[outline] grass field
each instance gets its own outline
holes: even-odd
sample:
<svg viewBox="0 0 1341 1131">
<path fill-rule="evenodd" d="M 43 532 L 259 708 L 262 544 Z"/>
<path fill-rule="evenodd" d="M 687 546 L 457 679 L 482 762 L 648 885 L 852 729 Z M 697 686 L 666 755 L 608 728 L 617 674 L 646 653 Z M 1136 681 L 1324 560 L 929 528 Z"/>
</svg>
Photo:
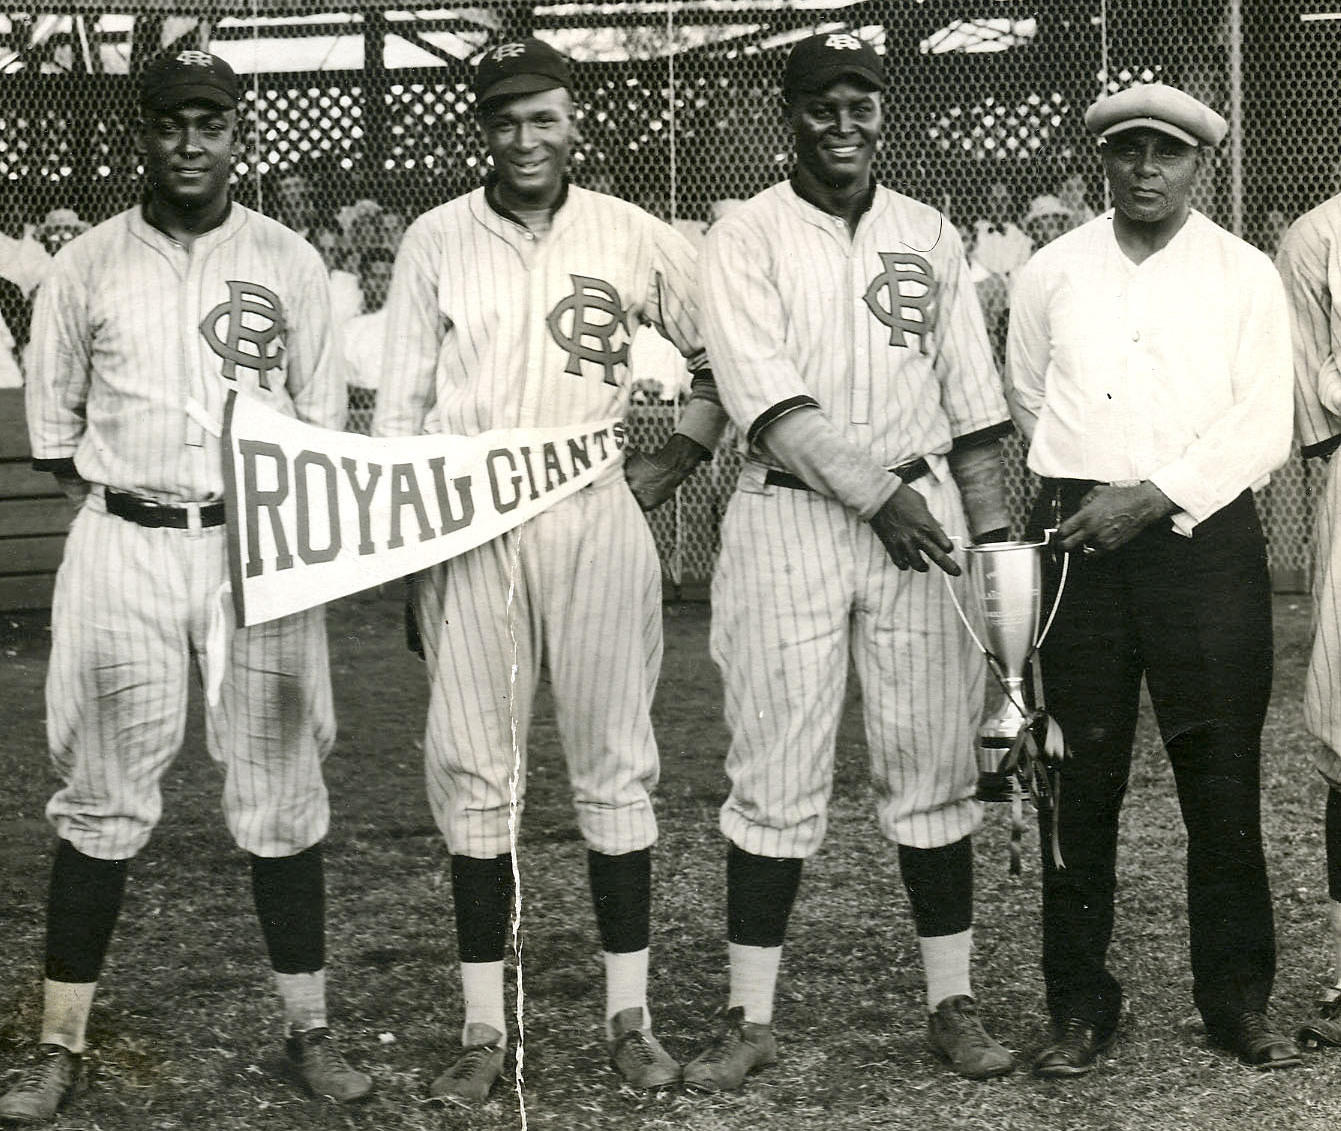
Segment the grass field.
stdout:
<svg viewBox="0 0 1341 1131">
<path fill-rule="evenodd" d="M 1207 1048 L 1194 1022 L 1186 948 L 1182 832 L 1166 760 L 1146 719 L 1126 808 L 1114 963 L 1131 997 L 1122 1039 L 1098 1072 L 1072 1084 L 1035 1081 L 1025 1072 L 980 1085 L 951 1076 L 926 1052 L 918 952 L 892 850 L 874 836 L 857 700 L 851 695 L 841 737 L 831 832 L 820 856 L 807 867 L 785 954 L 776 1024 L 783 1059 L 734 1095 L 632 1094 L 607 1065 L 599 1024 L 603 1001 L 600 954 L 551 708 L 542 702 L 532 736 L 528 807 L 520 844 L 524 908 L 524 1111 L 507 1087 L 476 1112 L 425 1104 L 426 1085 L 454 1054 L 460 1015 L 446 853 L 424 802 L 420 746 L 426 694 L 421 666 L 402 647 L 399 599 L 394 594 L 354 597 L 332 607 L 330 629 L 341 738 L 327 766 L 335 813 L 327 850 L 332 1019 L 352 1059 L 377 1077 L 376 1097 L 354 1111 L 308 1100 L 279 1076 L 281 1036 L 243 859 L 217 815 L 218 776 L 202 750 L 198 715 L 165 787 L 165 821 L 136 863 L 92 1022 L 93 1086 L 60 1120 L 60 1128 L 109 1131 L 300 1129 L 546 1128 L 895 1129 L 977 1128 L 1062 1131 L 1332 1128 L 1341 1117 L 1341 1051 L 1309 1054 L 1302 1070 L 1262 1076 Z M 659 1034 L 671 1052 L 687 1059 L 714 1028 L 725 992 L 723 847 L 715 817 L 725 791 L 720 685 L 707 655 L 708 607 L 684 603 L 666 607 L 667 657 L 655 716 L 664 760 L 658 808 L 652 990 Z M 25 1053 L 39 1020 L 42 919 L 52 838 L 41 812 L 54 783 L 44 752 L 41 693 L 48 637 L 40 617 L 0 617 L 4 653 L 0 761 L 0 1082 Z M 1305 601 L 1277 598 L 1277 683 L 1265 744 L 1265 823 L 1281 953 L 1273 1015 L 1290 1028 L 1309 1011 L 1326 973 L 1321 782 L 1311 770 L 1299 709 L 1308 630 Z M 992 1031 L 1027 1059 L 1043 1038 L 1035 835 L 1027 834 L 1024 875 L 1006 875 L 1007 811 L 995 805 L 977 842 L 976 990 Z"/>
</svg>

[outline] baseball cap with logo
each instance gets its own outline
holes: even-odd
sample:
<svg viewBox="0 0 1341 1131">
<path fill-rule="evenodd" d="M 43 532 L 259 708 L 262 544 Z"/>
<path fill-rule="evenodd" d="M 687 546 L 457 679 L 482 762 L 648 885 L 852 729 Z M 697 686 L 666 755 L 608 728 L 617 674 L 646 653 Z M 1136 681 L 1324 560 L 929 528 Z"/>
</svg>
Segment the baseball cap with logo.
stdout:
<svg viewBox="0 0 1341 1131">
<path fill-rule="evenodd" d="M 238 79 L 229 64 L 215 54 L 197 50 L 184 50 L 179 52 L 158 54 L 146 63 L 140 77 L 140 103 L 153 110 L 170 110 L 190 102 L 200 102 L 228 109 L 237 108 L 241 95 Z"/>
<path fill-rule="evenodd" d="M 572 78 L 567 59 L 547 44 L 534 37 L 494 46 L 484 53 L 476 70 L 474 85 L 477 111 L 501 98 L 541 92 L 557 88 L 572 89 Z"/>
<path fill-rule="evenodd" d="M 840 78 L 848 77 L 860 80 L 877 90 L 881 90 L 887 85 L 882 60 L 870 43 L 851 33 L 821 33 L 799 41 L 789 53 L 784 70 L 783 87 L 784 98 L 793 93 L 807 93 L 822 90 Z"/>
</svg>

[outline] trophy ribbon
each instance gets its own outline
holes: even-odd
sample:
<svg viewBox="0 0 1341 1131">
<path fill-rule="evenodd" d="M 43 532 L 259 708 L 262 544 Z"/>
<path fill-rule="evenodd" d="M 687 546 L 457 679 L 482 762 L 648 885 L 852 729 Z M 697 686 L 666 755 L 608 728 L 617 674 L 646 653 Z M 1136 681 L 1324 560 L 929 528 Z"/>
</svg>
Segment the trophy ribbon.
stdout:
<svg viewBox="0 0 1341 1131">
<path fill-rule="evenodd" d="M 969 575 L 988 644 L 977 633 L 946 574 L 942 577 L 955 609 L 1003 693 L 1004 703 L 979 729 L 980 771 L 977 798 L 986 801 L 1011 800 L 1010 875 L 1020 874 L 1024 797 L 1028 797 L 1035 808 L 1050 817 L 1050 847 L 1055 867 L 1064 868 L 1059 839 L 1060 767 L 1069 752 L 1061 727 L 1046 712 L 1027 705 L 1024 680 L 1026 666 L 1045 639 L 1055 619 L 1067 580 L 1070 555 L 1063 555 L 1060 582 L 1045 625 L 1038 631 L 1041 590 L 1040 552 L 1057 531 L 1048 529 L 1039 542 L 999 542 L 963 547 L 971 556 Z M 988 762 L 1001 750 L 1000 761 Z"/>
</svg>

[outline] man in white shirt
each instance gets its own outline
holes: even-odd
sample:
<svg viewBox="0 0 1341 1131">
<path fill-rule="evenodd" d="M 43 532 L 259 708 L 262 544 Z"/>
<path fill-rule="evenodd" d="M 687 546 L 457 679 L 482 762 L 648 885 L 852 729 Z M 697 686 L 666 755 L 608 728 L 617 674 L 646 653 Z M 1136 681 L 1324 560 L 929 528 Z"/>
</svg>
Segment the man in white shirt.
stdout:
<svg viewBox="0 0 1341 1131">
<path fill-rule="evenodd" d="M 1274 926 L 1260 831 L 1260 741 L 1272 671 L 1270 586 L 1263 537 L 1251 493 L 1289 455 L 1292 364 L 1284 290 L 1268 258 L 1189 207 L 1196 177 L 1227 129 L 1222 117 L 1178 89 L 1150 84 L 1099 100 L 1085 116 L 1096 136 L 1116 208 L 1042 248 L 1019 273 L 1012 301 L 1007 381 L 1015 420 L 1030 442 L 1029 467 L 1044 478 L 1034 526 L 1057 527 L 1061 549 L 1072 553 L 1064 598 L 1041 657 L 1045 695 L 1072 748 L 1062 770 L 1060 841 L 1064 870 L 1043 853 L 1043 969 L 1056 1038 L 1035 1059 L 1035 1074 L 1063 1078 L 1088 1072 L 1117 1033 L 1123 989 L 1104 963 L 1113 925 L 1117 832 L 1144 674 L 1173 769 L 1188 837 L 1188 905 L 1194 997 L 1210 1039 L 1259 1069 L 1298 1065 L 1299 1051 L 1265 1017 L 1275 966 Z"/>
<path fill-rule="evenodd" d="M 12 202 L 5 206 L 0 218 L 0 278 L 7 279 L 18 285 L 29 299 L 50 268 L 50 258 L 39 243 L 25 234 L 22 212 L 18 205 Z"/>
</svg>

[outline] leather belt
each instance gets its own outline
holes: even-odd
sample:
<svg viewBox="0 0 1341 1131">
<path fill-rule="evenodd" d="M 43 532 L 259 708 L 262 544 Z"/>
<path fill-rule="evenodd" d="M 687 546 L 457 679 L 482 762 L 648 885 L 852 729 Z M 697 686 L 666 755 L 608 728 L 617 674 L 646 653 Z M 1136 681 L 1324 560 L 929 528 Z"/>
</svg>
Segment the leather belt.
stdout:
<svg viewBox="0 0 1341 1131">
<path fill-rule="evenodd" d="M 891 469 L 892 473 L 898 476 L 906 483 L 910 483 L 930 473 L 930 467 L 925 457 L 919 457 L 911 461 Z M 765 476 L 765 485 L 786 487 L 792 489 L 810 491 L 811 487 L 800 478 L 785 471 L 768 469 Z"/>
<path fill-rule="evenodd" d="M 195 507 L 159 503 L 108 488 L 103 492 L 107 513 L 148 528 L 171 528 L 186 529 L 191 526 L 190 516 L 193 509 L 199 510 L 199 524 L 202 528 L 222 525 L 225 521 L 225 504 L 221 502 L 204 503 Z"/>
</svg>

